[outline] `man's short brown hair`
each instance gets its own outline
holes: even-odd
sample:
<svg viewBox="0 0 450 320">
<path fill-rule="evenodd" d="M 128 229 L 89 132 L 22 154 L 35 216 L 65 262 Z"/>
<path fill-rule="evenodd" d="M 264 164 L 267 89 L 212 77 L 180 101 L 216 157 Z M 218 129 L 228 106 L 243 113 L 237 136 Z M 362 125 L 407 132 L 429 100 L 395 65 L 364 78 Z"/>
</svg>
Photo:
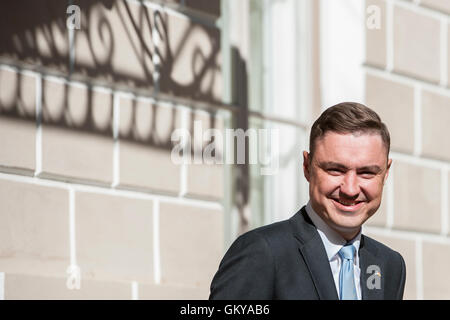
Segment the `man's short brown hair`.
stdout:
<svg viewBox="0 0 450 320">
<path fill-rule="evenodd" d="M 362 104 L 351 102 L 343 102 L 326 109 L 314 123 L 311 129 L 310 138 L 310 159 L 312 159 L 315 149 L 315 142 L 322 137 L 329 131 L 344 134 L 350 133 L 354 134 L 363 133 L 379 133 L 387 151 L 387 155 L 389 154 L 390 146 L 390 135 L 386 125 L 381 120 L 376 112 Z"/>
</svg>

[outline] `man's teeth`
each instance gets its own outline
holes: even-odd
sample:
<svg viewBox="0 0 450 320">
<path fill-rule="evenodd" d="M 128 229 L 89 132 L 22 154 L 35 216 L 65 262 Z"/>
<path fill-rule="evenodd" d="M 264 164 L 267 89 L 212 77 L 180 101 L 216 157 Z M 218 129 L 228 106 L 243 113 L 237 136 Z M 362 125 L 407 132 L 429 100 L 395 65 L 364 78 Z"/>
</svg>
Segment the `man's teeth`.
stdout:
<svg viewBox="0 0 450 320">
<path fill-rule="evenodd" d="M 349 206 L 355 205 L 359 202 L 353 201 L 348 201 L 342 200 L 338 200 L 338 202 L 344 205 Z"/>
</svg>

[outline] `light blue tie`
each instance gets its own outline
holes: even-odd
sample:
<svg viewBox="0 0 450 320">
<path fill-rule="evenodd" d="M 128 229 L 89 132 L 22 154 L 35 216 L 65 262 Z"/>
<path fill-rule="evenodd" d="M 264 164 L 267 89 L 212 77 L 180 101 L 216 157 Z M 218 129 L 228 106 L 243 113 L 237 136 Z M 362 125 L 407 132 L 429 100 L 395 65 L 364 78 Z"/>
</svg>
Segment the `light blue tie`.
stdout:
<svg viewBox="0 0 450 320">
<path fill-rule="evenodd" d="M 340 291 L 340 300 L 358 300 L 357 296 L 356 289 L 354 281 L 354 268 L 353 261 L 356 248 L 352 244 L 348 244 L 343 246 L 339 252 L 342 259 L 342 263 L 339 277 Z"/>
</svg>

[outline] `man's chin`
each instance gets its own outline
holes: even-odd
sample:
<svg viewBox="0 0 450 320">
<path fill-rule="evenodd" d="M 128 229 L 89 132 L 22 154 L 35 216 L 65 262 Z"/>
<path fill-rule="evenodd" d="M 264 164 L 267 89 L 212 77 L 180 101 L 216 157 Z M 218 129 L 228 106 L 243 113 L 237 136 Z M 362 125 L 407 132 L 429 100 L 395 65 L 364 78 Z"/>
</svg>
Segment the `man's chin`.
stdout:
<svg viewBox="0 0 450 320">
<path fill-rule="evenodd" d="M 345 230 L 351 231 L 352 230 L 359 229 L 363 223 L 367 220 L 367 216 L 365 210 L 360 210 L 352 212 L 341 211 L 339 210 L 334 210 L 333 214 L 331 215 L 334 225 L 338 228 L 344 231 Z"/>
</svg>

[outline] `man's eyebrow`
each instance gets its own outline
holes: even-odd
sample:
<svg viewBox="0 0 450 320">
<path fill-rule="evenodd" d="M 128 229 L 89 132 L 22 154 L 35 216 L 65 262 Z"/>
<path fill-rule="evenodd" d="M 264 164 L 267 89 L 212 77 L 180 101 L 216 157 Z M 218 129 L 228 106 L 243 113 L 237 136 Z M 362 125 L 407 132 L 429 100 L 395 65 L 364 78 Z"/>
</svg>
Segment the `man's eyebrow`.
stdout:
<svg viewBox="0 0 450 320">
<path fill-rule="evenodd" d="M 368 166 L 365 166 L 357 169 L 360 171 L 369 171 L 377 173 L 382 171 L 382 169 L 377 165 L 372 165 Z"/>
<path fill-rule="evenodd" d="M 348 167 L 342 164 L 336 162 L 328 161 L 326 162 L 320 162 L 319 165 L 320 167 L 325 168 L 336 168 L 346 170 L 348 170 Z M 380 172 L 383 170 L 377 165 L 367 165 L 369 166 L 364 166 L 356 169 L 359 171 L 370 171 L 376 173 Z"/>
<path fill-rule="evenodd" d="M 334 168 L 344 169 L 347 170 L 348 168 L 344 165 L 339 163 L 327 161 L 328 162 L 320 162 L 319 165 L 320 167 L 327 168 L 333 167 Z"/>
</svg>

